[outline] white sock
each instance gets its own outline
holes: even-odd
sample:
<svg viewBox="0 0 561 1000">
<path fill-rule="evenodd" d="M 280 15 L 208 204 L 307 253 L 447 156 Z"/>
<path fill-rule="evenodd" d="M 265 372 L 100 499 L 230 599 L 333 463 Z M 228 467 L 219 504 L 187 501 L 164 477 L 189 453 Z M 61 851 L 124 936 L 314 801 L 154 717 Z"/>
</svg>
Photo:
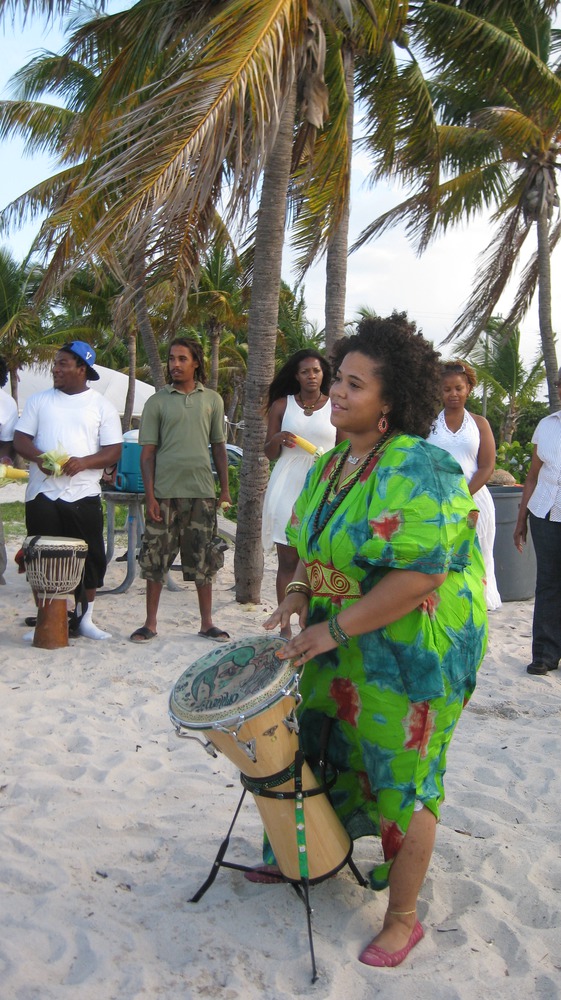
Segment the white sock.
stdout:
<svg viewBox="0 0 561 1000">
<path fill-rule="evenodd" d="M 97 627 L 92 620 L 94 602 L 89 603 L 86 611 L 80 622 L 78 629 L 79 635 L 96 640 L 103 640 L 111 638 L 111 634 Z"/>
</svg>

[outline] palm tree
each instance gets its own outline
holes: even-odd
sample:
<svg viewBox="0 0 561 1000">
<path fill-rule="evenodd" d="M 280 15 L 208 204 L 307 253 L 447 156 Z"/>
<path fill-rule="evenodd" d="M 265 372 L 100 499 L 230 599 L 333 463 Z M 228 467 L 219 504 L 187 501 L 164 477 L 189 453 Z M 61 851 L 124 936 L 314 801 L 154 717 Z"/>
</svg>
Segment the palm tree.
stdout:
<svg viewBox="0 0 561 1000">
<path fill-rule="evenodd" d="M 543 382 L 543 359 L 541 352 L 527 371 L 520 355 L 520 328 L 514 327 L 506 341 L 504 337 L 504 320 L 500 317 L 493 317 L 487 325 L 485 343 L 477 343 L 467 358 L 473 366 L 480 382 L 486 386 L 489 396 L 487 407 L 489 417 L 499 417 L 499 444 L 503 442 L 511 443 L 519 420 L 530 403 L 534 402 L 539 389 Z"/>
<path fill-rule="evenodd" d="M 219 382 L 220 352 L 221 339 L 226 331 L 235 333 L 241 329 L 247 330 L 247 313 L 246 302 L 247 296 L 243 287 L 241 265 L 234 252 L 219 241 L 215 241 L 203 257 L 199 274 L 194 291 L 187 298 L 187 317 L 190 323 L 201 329 L 210 344 L 210 371 L 209 386 L 216 390 Z"/>
<path fill-rule="evenodd" d="M 503 4 L 490 11 L 485 59 L 468 61 L 447 68 L 432 85 L 432 96 L 440 116 L 433 138 L 434 158 L 431 172 L 423 174 L 412 158 L 404 136 L 405 149 L 397 149 L 393 160 L 384 162 L 388 149 L 371 137 L 371 147 L 379 162 L 377 176 L 395 174 L 415 182 L 418 191 L 363 230 L 357 246 L 403 219 L 421 253 L 436 234 L 492 205 L 497 230 L 482 258 L 468 305 L 456 322 L 446 342 L 468 332 L 467 345 L 473 346 L 494 311 L 535 222 L 538 248 L 523 273 L 512 308 L 505 319 L 505 332 L 513 328 L 525 314 L 537 286 L 539 294 L 540 331 L 552 410 L 560 406 L 555 385 L 558 370 L 551 319 L 551 284 L 550 255 L 561 235 L 559 219 L 551 226 L 554 208 L 558 205 L 556 178 L 558 148 L 561 140 L 561 77 L 555 62 L 550 69 L 545 63 L 552 50 L 549 14 L 559 5 L 554 3 L 509 4 L 507 20 Z M 487 53 L 503 53 L 516 50 L 526 69 L 522 75 L 505 62 L 498 73 L 491 73 Z M 455 42 L 465 46 L 473 35 L 473 16 L 484 4 L 467 2 L 457 16 L 464 29 Z M 434 56 L 438 46 L 439 18 L 435 18 L 424 37 L 427 55 Z"/>
<path fill-rule="evenodd" d="M 387 56 L 382 40 L 393 37 L 406 44 L 403 28 L 407 14 L 428 49 L 432 23 L 439 23 L 437 51 L 459 52 L 453 33 L 462 12 L 448 3 L 374 4 L 367 0 L 326 0 L 318 4 L 272 0 L 252 5 L 236 0 L 219 5 L 209 1 L 160 4 L 139 0 L 129 12 L 102 20 L 94 31 L 75 37 L 75 47 L 108 51 L 113 44 L 111 30 L 124 40 L 98 90 L 78 146 L 91 152 L 87 170 L 51 222 L 55 232 L 76 234 L 91 254 L 100 253 L 118 235 L 132 260 L 139 253 L 137 279 L 142 280 L 141 263 L 147 261 L 186 288 L 191 280 L 195 257 L 210 228 L 211 213 L 226 183 L 230 218 L 245 214 L 266 164 L 257 228 L 273 220 L 270 230 L 255 236 L 265 260 L 257 258 L 248 333 L 249 357 L 245 443 L 247 474 L 241 488 L 249 524 L 260 510 L 265 483 L 260 457 L 264 433 L 260 410 L 273 371 L 280 277 L 280 252 L 283 243 L 286 188 L 277 182 L 289 177 L 291 164 L 278 163 L 279 154 L 292 155 L 280 133 L 298 81 L 307 106 L 307 119 L 298 136 L 313 136 L 326 101 L 323 73 L 324 25 L 338 39 L 341 9 L 348 23 L 368 18 L 381 55 L 380 74 Z M 425 176 L 430 174 L 436 132 L 425 125 L 432 118 L 425 86 L 421 108 L 410 114 L 412 129 L 408 162 L 424 163 Z M 339 72 L 345 94 L 344 114 L 336 119 L 344 122 L 347 154 L 337 159 L 325 146 L 323 180 L 348 190 L 349 140 L 347 115 L 350 97 L 346 74 Z M 257 578 L 259 534 L 251 528 L 240 549 L 250 565 L 240 568 L 239 579 Z M 344 195 L 340 195 L 325 231 L 331 237 L 343 217 Z M 511 54 L 510 72 L 519 71 L 520 54 L 516 47 L 501 46 L 496 62 Z M 391 138 L 394 102 L 389 99 L 379 137 Z M 136 107 L 125 104 L 135 85 L 146 87 Z M 54 268 L 63 268 L 70 257 L 61 243 Z M 486 26 L 476 21 L 473 37 L 487 42 Z M 267 184 L 267 172 L 276 159 L 277 188 Z M 277 203 L 274 219 L 264 204 L 265 194 Z M 130 111 L 114 118 L 119 97 Z M 249 599 L 255 599 L 256 588 L 240 586 L 237 595 L 250 591 Z M 91 205 L 100 198 L 104 210 L 92 216 Z M 53 3 L 42 6 L 59 10 L 66 5 Z M 246 531 L 246 520 L 241 516 L 240 529 Z"/>
<path fill-rule="evenodd" d="M 321 351 L 325 346 L 323 332 L 318 330 L 316 325 L 308 320 L 306 314 L 306 305 L 303 288 L 298 284 L 292 289 L 287 283 L 282 280 L 279 301 L 278 326 L 278 335 L 276 349 L 275 367 L 281 367 L 289 356 L 299 350 L 306 348 L 313 348 Z"/>
<path fill-rule="evenodd" d="M 98 59 L 94 67 L 64 55 L 44 53 L 22 68 L 13 78 L 16 100 L 0 102 L 0 137 L 16 134 L 23 137 L 27 151 L 46 150 L 64 165 L 62 170 L 23 194 L 2 211 L 2 222 L 4 229 L 49 212 L 31 251 L 50 259 L 39 294 L 45 296 L 59 291 L 62 286 L 72 287 L 74 269 L 83 271 L 80 235 L 88 221 L 93 226 L 107 206 L 107 199 L 118 197 L 118 192 L 104 192 L 103 197 L 91 200 L 86 216 L 75 217 L 69 226 L 67 218 L 58 219 L 58 210 L 88 167 L 88 154 L 93 155 L 88 134 L 93 102 L 110 63 L 105 65 Z M 146 300 L 148 283 L 145 255 L 137 248 L 131 256 L 118 233 L 98 254 L 89 256 L 91 274 L 95 272 L 106 282 L 112 274 L 113 294 L 113 321 L 129 349 L 129 394 L 133 395 L 136 346 L 136 330 L 140 333 L 150 365 L 154 384 L 161 388 L 165 378 Z M 45 91 L 59 95 L 66 102 L 63 107 L 38 100 Z M 131 314 L 135 317 L 137 323 L 131 327 Z M 70 261 L 74 268 L 66 269 Z"/>
<path fill-rule="evenodd" d="M 52 359 L 53 347 L 46 339 L 46 322 L 48 310 L 46 306 L 38 308 L 34 300 L 35 293 L 42 276 L 41 268 L 27 262 L 18 263 L 13 256 L 6 248 L 0 247 L 0 354 L 4 357 L 10 376 L 11 393 L 17 404 L 18 396 L 18 369 L 26 364 L 47 363 Z"/>
</svg>

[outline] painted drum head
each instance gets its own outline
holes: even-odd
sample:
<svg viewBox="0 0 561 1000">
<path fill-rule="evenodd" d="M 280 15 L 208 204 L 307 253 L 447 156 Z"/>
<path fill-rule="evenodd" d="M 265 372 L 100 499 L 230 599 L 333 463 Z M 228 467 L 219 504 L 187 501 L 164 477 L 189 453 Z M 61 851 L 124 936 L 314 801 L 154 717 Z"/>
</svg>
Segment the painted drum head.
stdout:
<svg viewBox="0 0 561 1000">
<path fill-rule="evenodd" d="M 241 716 L 248 718 L 261 712 L 264 708 L 278 700 L 296 673 L 291 660 L 279 660 L 275 654 L 287 641 L 277 636 L 251 636 L 240 640 L 221 644 L 189 666 L 175 684 L 170 697 L 169 710 L 173 721 L 188 728 L 209 729 L 216 723 L 224 724 Z"/>
</svg>

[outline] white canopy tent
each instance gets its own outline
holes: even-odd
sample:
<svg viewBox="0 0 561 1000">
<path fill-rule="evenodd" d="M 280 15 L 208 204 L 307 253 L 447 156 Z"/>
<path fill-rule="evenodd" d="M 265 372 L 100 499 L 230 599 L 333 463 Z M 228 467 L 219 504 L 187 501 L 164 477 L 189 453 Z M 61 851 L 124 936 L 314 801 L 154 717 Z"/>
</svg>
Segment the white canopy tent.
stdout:
<svg viewBox="0 0 561 1000">
<path fill-rule="evenodd" d="M 121 416 L 124 412 L 125 403 L 128 384 L 128 377 L 122 373 L 96 364 L 94 369 L 100 374 L 100 380 L 89 383 L 92 389 L 104 395 L 117 409 Z M 52 388 L 52 376 L 49 368 L 37 366 L 26 366 L 19 370 L 18 407 L 21 412 L 26 401 L 32 394 Z M 136 379 L 135 384 L 135 397 L 133 409 L 133 417 L 140 418 L 145 402 L 155 391 L 154 387 Z"/>
</svg>

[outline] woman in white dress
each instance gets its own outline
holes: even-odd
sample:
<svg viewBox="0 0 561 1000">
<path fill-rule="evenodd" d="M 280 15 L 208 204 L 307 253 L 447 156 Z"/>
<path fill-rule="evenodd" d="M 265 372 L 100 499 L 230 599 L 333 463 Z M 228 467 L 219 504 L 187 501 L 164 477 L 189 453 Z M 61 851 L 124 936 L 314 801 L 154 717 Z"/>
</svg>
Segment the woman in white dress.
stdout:
<svg viewBox="0 0 561 1000">
<path fill-rule="evenodd" d="M 293 577 L 298 560 L 297 550 L 288 545 L 285 530 L 292 513 L 294 503 L 302 489 L 308 472 L 314 461 L 314 455 L 300 447 L 295 440 L 296 434 L 324 452 L 329 450 L 336 444 L 336 431 L 331 422 L 331 404 L 328 397 L 331 375 L 329 364 L 319 352 L 313 349 L 304 349 L 295 353 L 278 372 L 270 386 L 267 401 L 268 424 L 264 452 L 270 461 L 276 460 L 265 495 L 262 525 L 262 540 L 265 551 L 270 551 L 276 545 L 278 560 L 276 587 L 279 603 L 284 599 L 285 587 Z M 288 629 L 280 634 L 289 638 L 292 632 Z"/>
<path fill-rule="evenodd" d="M 495 509 L 493 500 L 486 484 L 494 470 L 496 453 L 494 437 L 490 425 L 486 419 L 465 409 L 465 403 L 476 383 L 475 371 L 465 361 L 453 361 L 443 364 L 442 393 L 444 408 L 438 415 L 428 440 L 454 456 L 463 470 L 471 493 L 479 509 L 477 533 L 486 569 L 486 600 L 488 610 L 497 610 L 502 604 L 495 577 L 493 551 L 495 532 Z"/>
</svg>

